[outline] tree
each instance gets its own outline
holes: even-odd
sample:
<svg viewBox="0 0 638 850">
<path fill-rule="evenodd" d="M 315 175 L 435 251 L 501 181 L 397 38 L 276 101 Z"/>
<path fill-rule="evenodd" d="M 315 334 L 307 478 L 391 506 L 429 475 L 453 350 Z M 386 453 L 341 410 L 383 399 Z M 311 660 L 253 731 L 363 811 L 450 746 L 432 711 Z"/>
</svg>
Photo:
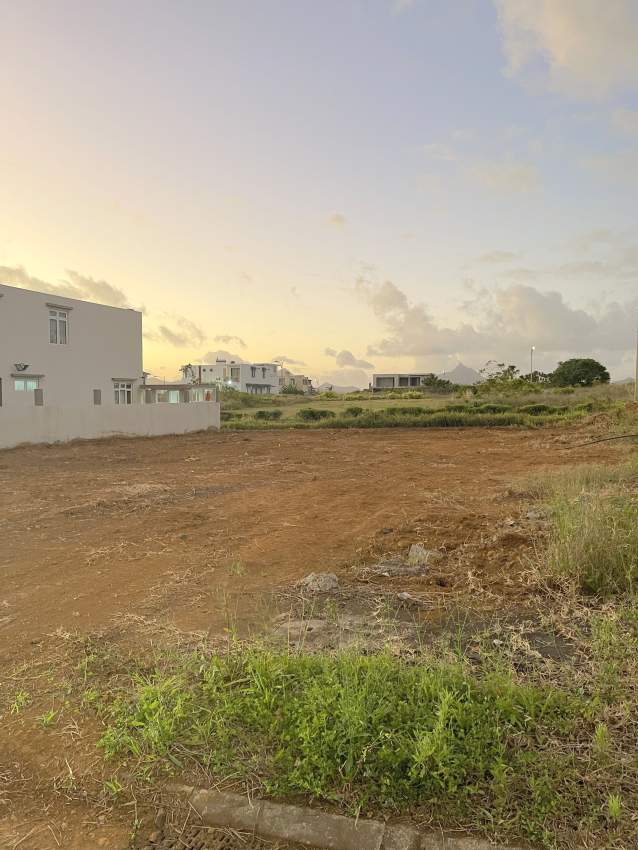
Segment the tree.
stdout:
<svg viewBox="0 0 638 850">
<path fill-rule="evenodd" d="M 610 377 L 608 370 L 599 362 L 591 358 L 574 358 L 561 362 L 551 376 L 552 383 L 557 386 L 591 386 L 597 383 L 609 383 Z"/>
</svg>

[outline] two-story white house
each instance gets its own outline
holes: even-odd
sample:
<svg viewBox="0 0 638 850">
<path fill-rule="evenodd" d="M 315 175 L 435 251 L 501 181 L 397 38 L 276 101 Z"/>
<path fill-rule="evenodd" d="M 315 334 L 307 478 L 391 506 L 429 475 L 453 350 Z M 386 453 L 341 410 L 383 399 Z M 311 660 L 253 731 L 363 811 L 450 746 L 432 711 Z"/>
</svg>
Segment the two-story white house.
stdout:
<svg viewBox="0 0 638 850">
<path fill-rule="evenodd" d="M 279 364 L 273 363 L 246 363 L 220 359 L 213 364 L 201 364 L 184 366 L 182 369 L 185 379 L 197 384 L 205 384 L 214 383 L 218 385 L 223 385 L 242 392 L 254 394 L 276 394 L 280 392 Z"/>
<path fill-rule="evenodd" d="M 136 310 L 117 308 L 0 285 L 0 395 L 2 408 L 31 407 L 35 404 L 70 406 L 87 404 L 100 405 L 131 404 L 140 402 L 140 387 L 143 383 L 142 314 Z"/>
<path fill-rule="evenodd" d="M 22 442 L 43 442 L 123 434 L 145 435 L 182 432 L 220 425 L 217 398 L 209 397 L 213 405 L 180 404 L 174 405 L 153 404 L 159 397 L 145 386 L 143 367 L 142 316 L 139 311 L 107 306 L 0 284 L 0 449 Z M 185 402 L 200 400 L 186 392 L 179 399 Z"/>
</svg>

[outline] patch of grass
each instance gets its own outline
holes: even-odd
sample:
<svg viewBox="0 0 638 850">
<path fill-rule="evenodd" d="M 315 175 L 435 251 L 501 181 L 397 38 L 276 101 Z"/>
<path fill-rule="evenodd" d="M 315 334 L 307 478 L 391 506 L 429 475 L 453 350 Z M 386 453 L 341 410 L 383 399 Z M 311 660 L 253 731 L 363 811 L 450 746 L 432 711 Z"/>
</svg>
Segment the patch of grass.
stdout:
<svg viewBox="0 0 638 850">
<path fill-rule="evenodd" d="M 605 596 L 634 591 L 638 578 L 638 503 L 627 494 L 609 495 L 597 493 L 574 499 L 559 498 L 551 505 L 551 525 L 550 542 L 547 556 L 550 573 L 561 578 L 575 581 L 584 592 Z"/>
<path fill-rule="evenodd" d="M 492 671 L 479 677 L 460 666 L 439 663 L 411 664 L 387 655 L 364 656 L 352 653 L 301 655 L 238 648 L 227 656 L 193 657 L 177 669 L 135 677 L 109 709 L 101 745 L 107 757 L 132 756 L 145 765 L 168 771 L 192 759 L 218 779 L 259 779 L 265 792 L 274 795 L 304 794 L 340 804 L 352 813 L 420 809 L 438 822 L 471 822 L 474 826 L 544 842 L 554 822 L 577 824 L 582 805 L 604 817 L 606 798 L 590 785 L 582 787 L 581 773 L 587 769 L 581 736 L 593 734 L 581 698 L 546 686 L 521 684 L 504 672 Z"/>
</svg>

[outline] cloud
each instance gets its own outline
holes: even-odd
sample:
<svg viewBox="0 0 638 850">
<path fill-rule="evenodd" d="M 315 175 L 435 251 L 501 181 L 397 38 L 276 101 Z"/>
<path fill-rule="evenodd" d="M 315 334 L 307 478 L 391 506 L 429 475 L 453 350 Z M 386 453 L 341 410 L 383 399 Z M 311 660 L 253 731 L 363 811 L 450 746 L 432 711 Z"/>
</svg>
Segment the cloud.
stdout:
<svg viewBox="0 0 638 850">
<path fill-rule="evenodd" d="M 367 388 L 370 383 L 370 375 L 361 369 L 345 368 L 331 371 L 321 374 L 317 379 L 317 386 L 326 383 L 341 387 L 353 386 L 359 388 Z"/>
<path fill-rule="evenodd" d="M 507 162 L 484 162 L 475 164 L 468 169 L 469 176 L 477 183 L 488 190 L 496 193 L 511 194 L 529 193 L 538 189 L 541 185 L 540 173 L 534 164 L 521 162 L 509 161 Z"/>
<path fill-rule="evenodd" d="M 197 364 L 213 364 L 218 360 L 226 360 L 227 362 L 234 361 L 237 363 L 243 363 L 248 362 L 241 357 L 241 356 L 226 350 L 220 349 L 207 352 L 197 359 Z"/>
<path fill-rule="evenodd" d="M 542 85 L 554 91 L 581 98 L 601 98 L 614 90 L 632 87 L 638 83 L 638 5 L 632 0 L 494 0 L 503 41 L 508 73 Z"/>
<path fill-rule="evenodd" d="M 340 213 L 333 213 L 328 220 L 331 225 L 338 227 L 342 227 L 346 225 L 347 221 L 346 217 Z"/>
<path fill-rule="evenodd" d="M 392 8 L 394 12 L 399 14 L 406 11 L 412 7 L 416 4 L 416 0 L 392 0 Z"/>
<path fill-rule="evenodd" d="M 246 344 L 244 340 L 238 336 L 234 335 L 229 335 L 221 334 L 216 336 L 213 340 L 227 344 L 235 342 L 242 348 L 247 348 Z"/>
<path fill-rule="evenodd" d="M 500 250 L 494 250 L 494 251 L 482 254 L 477 258 L 476 262 L 489 265 L 496 264 L 509 263 L 518 260 L 522 256 L 520 252 L 516 252 Z"/>
<path fill-rule="evenodd" d="M 337 366 L 341 368 L 351 367 L 357 369 L 371 369 L 375 368 L 373 364 L 363 359 L 356 358 L 350 350 L 342 350 L 338 352 L 334 349 L 330 348 L 326 348 L 323 352 L 327 355 L 335 358 Z"/>
<path fill-rule="evenodd" d="M 622 108 L 615 110 L 612 114 L 612 125 L 614 129 L 623 134 L 631 136 L 638 136 L 638 110 Z"/>
<path fill-rule="evenodd" d="M 128 308 L 130 304 L 128 297 L 122 290 L 103 280 L 95 279 L 73 270 L 67 269 L 65 278 L 56 283 L 51 283 L 29 275 L 25 268 L 21 266 L 9 267 L 0 265 L 0 281 L 7 285 L 20 287 L 31 290 L 82 300 L 92 301 L 109 306 Z"/>
<path fill-rule="evenodd" d="M 185 317 L 177 316 L 163 316 L 156 328 L 144 333 L 144 337 L 151 341 L 165 343 L 179 348 L 200 346 L 206 341 L 206 334 L 193 322 Z"/>
<path fill-rule="evenodd" d="M 380 284 L 358 279 L 355 290 L 385 328 L 386 335 L 367 349 L 369 354 L 387 357 L 449 355 L 462 359 L 472 354 L 484 361 L 492 358 L 517 360 L 530 344 L 535 344 L 540 351 L 554 354 L 566 352 L 585 353 L 595 351 L 624 352 L 633 346 L 638 298 L 622 303 L 614 301 L 590 311 L 571 307 L 557 291 L 541 291 L 529 285 L 515 284 L 490 290 L 483 288 L 471 289 L 473 296 L 463 307 L 472 320 L 452 329 L 440 326 L 422 303 L 411 303 L 403 291 L 390 281 Z"/>
<path fill-rule="evenodd" d="M 292 358 L 285 355 L 279 355 L 270 359 L 274 362 L 283 362 L 284 364 L 302 366 L 306 366 L 306 363 L 304 361 Z"/>
<path fill-rule="evenodd" d="M 605 181 L 616 184 L 638 184 L 638 150 L 633 148 L 609 153 L 593 155 L 582 159 L 581 166 Z"/>
<path fill-rule="evenodd" d="M 439 143 L 432 143 L 424 146 L 423 151 L 429 157 L 441 161 L 455 161 L 457 158 L 457 154 L 450 145 Z"/>
</svg>

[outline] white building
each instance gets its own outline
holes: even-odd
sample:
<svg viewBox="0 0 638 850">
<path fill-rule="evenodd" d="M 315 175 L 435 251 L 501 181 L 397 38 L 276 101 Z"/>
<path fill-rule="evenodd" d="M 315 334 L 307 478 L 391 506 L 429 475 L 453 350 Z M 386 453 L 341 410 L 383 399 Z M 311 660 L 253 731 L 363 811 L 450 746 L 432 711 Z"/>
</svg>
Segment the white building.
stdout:
<svg viewBox="0 0 638 850">
<path fill-rule="evenodd" d="M 154 405 L 155 394 L 146 390 L 142 364 L 142 314 L 135 310 L 109 307 L 88 302 L 11 287 L 0 284 L 0 449 L 22 442 L 49 442 L 84 437 L 106 436 L 119 433 L 144 435 L 183 432 L 219 425 L 219 406 L 215 399 L 213 405 Z M 184 394 L 180 401 L 191 401 Z"/>
<path fill-rule="evenodd" d="M 431 377 L 432 373 L 388 373 L 384 374 L 374 374 L 372 384 L 373 391 L 389 390 L 398 388 L 403 389 L 417 389 L 422 387 L 424 379 Z"/>
<path fill-rule="evenodd" d="M 214 364 L 188 365 L 181 368 L 186 381 L 195 384 L 212 384 L 223 385 L 242 392 L 254 394 L 276 394 L 280 392 L 280 385 L 279 366 L 275 363 L 242 363 L 234 361 L 218 360 Z"/>
<path fill-rule="evenodd" d="M 291 386 L 300 391 L 307 394 L 311 394 L 313 391 L 312 382 L 310 378 L 302 374 L 294 374 L 286 368 L 282 368 L 279 374 L 279 378 L 280 388 Z"/>
</svg>

